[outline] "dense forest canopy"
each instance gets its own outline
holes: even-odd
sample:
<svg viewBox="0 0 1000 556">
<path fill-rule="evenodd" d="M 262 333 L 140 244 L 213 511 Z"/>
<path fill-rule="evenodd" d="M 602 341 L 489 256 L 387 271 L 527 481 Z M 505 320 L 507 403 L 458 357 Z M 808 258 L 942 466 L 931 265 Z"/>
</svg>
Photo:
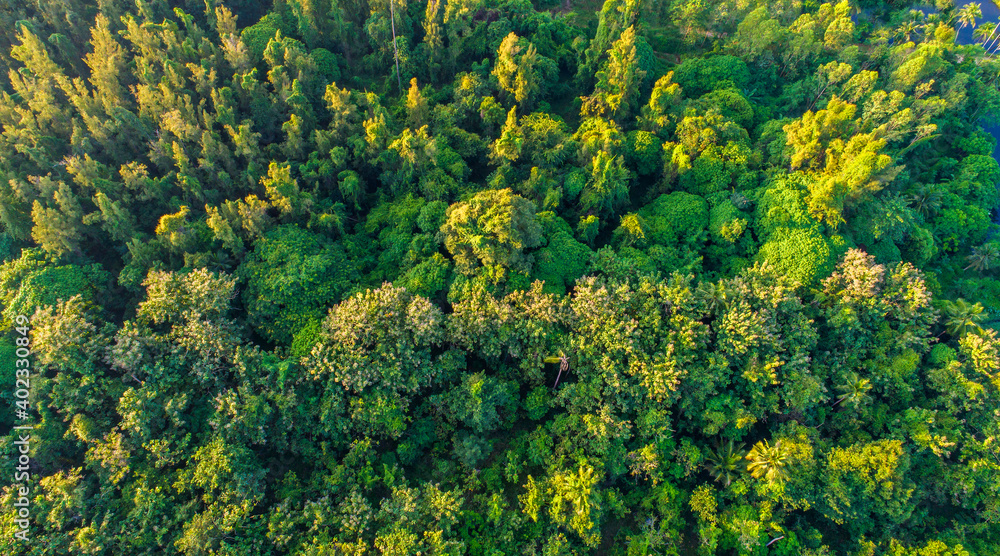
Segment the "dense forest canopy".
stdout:
<svg viewBox="0 0 1000 556">
<path fill-rule="evenodd" d="M 991 556 L 1000 553 L 1000 246 L 993 220 L 1000 202 L 994 138 L 980 127 L 1000 114 L 998 29 L 974 2 L 764 0 L 419 0 L 5 0 L 0 7 L 0 234 L 0 419 L 8 427 L 31 422 L 30 541 L 16 540 L 18 430 L 1 439 L 0 546 L 8 555 L 618 555 Z M 18 419 L 14 385 L 21 337 L 30 338 L 30 418 Z"/>
</svg>

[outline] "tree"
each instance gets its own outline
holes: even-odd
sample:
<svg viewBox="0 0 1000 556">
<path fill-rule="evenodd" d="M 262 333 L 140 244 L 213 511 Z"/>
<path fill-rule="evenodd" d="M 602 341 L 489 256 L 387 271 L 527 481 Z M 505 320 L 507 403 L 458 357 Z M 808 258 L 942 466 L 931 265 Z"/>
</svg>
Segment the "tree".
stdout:
<svg viewBox="0 0 1000 556">
<path fill-rule="evenodd" d="M 441 65 L 442 59 L 443 39 L 438 15 L 441 7 L 441 0 L 429 0 L 425 11 L 424 28 L 425 35 L 424 42 L 427 46 L 428 54 L 428 68 L 431 81 L 433 82 Z"/>
<path fill-rule="evenodd" d="M 70 253 L 79 253 L 85 230 L 83 209 L 80 200 L 67 183 L 61 181 L 54 183 L 49 177 L 33 179 L 35 185 L 43 194 L 43 198 L 48 197 L 46 205 L 54 204 L 55 206 L 45 206 L 36 198 L 33 203 L 31 213 L 34 224 L 32 228 L 32 238 L 45 250 L 58 256 Z"/>
<path fill-rule="evenodd" d="M 656 133 L 662 137 L 673 132 L 675 126 L 681 115 L 680 110 L 682 99 L 682 91 L 679 85 L 673 81 L 674 72 L 668 72 L 667 74 L 659 78 L 654 85 L 647 105 L 642 107 L 642 115 L 640 119 L 640 123 L 644 129 Z"/>
<path fill-rule="evenodd" d="M 547 226 L 545 247 L 535 253 L 535 261 L 532 276 L 545 282 L 545 291 L 563 294 L 578 279 L 586 274 L 593 252 L 590 248 L 574 239 L 571 227 L 560 219 L 553 225 Z"/>
<path fill-rule="evenodd" d="M 772 446 L 766 439 L 755 444 L 745 457 L 750 463 L 746 467 L 754 478 L 763 478 L 767 484 L 779 486 L 788 480 L 788 473 L 789 457 L 780 440 L 775 441 Z"/>
<path fill-rule="evenodd" d="M 916 22 L 912 20 L 906 20 L 901 23 L 895 32 L 907 42 L 911 41 L 911 36 L 919 32 Z"/>
<path fill-rule="evenodd" d="M 271 204 L 277 208 L 282 216 L 286 218 L 292 218 L 300 216 L 308 212 L 313 203 L 312 197 L 308 193 L 301 190 L 297 179 L 291 177 L 291 166 L 287 164 L 280 164 L 276 162 L 271 162 L 267 177 L 261 178 L 261 182 L 264 186 Z"/>
<path fill-rule="evenodd" d="M 4 328 L 10 326 L 18 315 L 32 316 L 36 309 L 56 304 L 60 301 L 69 301 L 73 296 L 81 295 L 80 304 L 96 306 L 101 292 L 105 291 L 111 277 L 99 264 L 80 265 L 65 264 L 38 248 L 24 249 L 17 259 L 10 260 L 0 265 L 0 300 L 3 306 Z"/>
<path fill-rule="evenodd" d="M 946 317 L 945 328 L 949 335 L 955 338 L 961 338 L 971 332 L 977 332 L 983 330 L 979 324 L 987 319 L 987 314 L 984 314 L 984 306 L 980 303 L 969 303 L 963 299 L 959 299 L 953 302 L 946 300 L 943 304 Z"/>
<path fill-rule="evenodd" d="M 629 184 L 632 178 L 631 174 L 625 166 L 623 158 L 619 156 L 614 156 L 605 151 L 599 151 L 592 159 L 590 167 L 590 177 L 580 199 L 581 208 L 585 211 L 595 213 L 605 217 L 616 214 L 620 208 L 628 202 Z"/>
<path fill-rule="evenodd" d="M 622 121 L 630 115 L 638 99 L 640 85 L 647 72 L 639 68 L 636 56 L 636 39 L 634 26 L 629 26 L 610 50 L 609 58 L 603 70 L 597 73 L 597 81 L 594 94 L 583 101 L 582 116 L 608 116 L 612 119 Z"/>
<path fill-rule="evenodd" d="M 730 439 L 724 443 L 719 444 L 716 450 L 710 452 L 706 457 L 705 467 L 714 480 L 722 483 L 724 487 L 729 487 L 733 480 L 741 471 L 740 463 L 747 455 L 743 449 L 742 445 L 734 445 L 734 440 Z"/>
<path fill-rule="evenodd" d="M 0 478 L 0 552 L 61 554 L 534 555 L 677 553 L 932 556 L 998 555 L 1000 340 L 990 325 L 1000 308 L 992 214 L 1000 207 L 996 141 L 978 124 L 1000 110 L 998 31 L 968 1 L 936 0 L 937 10 L 910 9 L 906 1 L 608 0 L 594 19 L 563 13 L 592 3 L 467 0 L 135 0 L 0 2 L 0 204 L 0 385 L 0 422 L 35 427 L 14 431 L 0 445 L 5 459 L 30 458 L 30 478 Z M 16 541 L 22 497 L 28 498 L 31 543 Z"/>
<path fill-rule="evenodd" d="M 113 201 L 105 194 L 99 191 L 94 197 L 94 201 L 100 211 L 100 219 L 104 221 L 103 228 L 114 241 L 126 241 L 132 237 L 136 226 L 134 217 L 121 201 Z"/>
<path fill-rule="evenodd" d="M 79 245 L 83 238 L 75 217 L 81 217 L 82 213 L 75 213 L 67 214 L 57 209 L 44 207 L 36 200 L 33 205 L 31 213 L 34 224 L 32 228 L 32 239 L 45 250 L 56 255 L 61 255 L 79 252 Z"/>
<path fill-rule="evenodd" d="M 1000 259 L 1000 245 L 994 242 L 990 242 L 973 248 L 972 254 L 966 257 L 970 264 L 963 269 L 965 270 L 973 269 L 979 272 L 992 269 Z"/>
<path fill-rule="evenodd" d="M 320 318 L 328 307 L 339 300 L 355 276 L 355 269 L 340 246 L 331 244 L 322 237 L 295 226 L 279 226 L 255 242 L 252 250 L 235 273 L 245 284 L 243 299 L 247 309 L 248 322 L 266 339 L 273 342 L 288 343 L 294 334 L 311 320 Z"/>
<path fill-rule="evenodd" d="M 880 151 L 888 144 L 875 132 L 864 133 L 859 130 L 861 122 L 854 120 L 856 106 L 834 97 L 823 110 L 814 113 L 807 111 L 800 120 L 784 126 L 791 157 L 791 170 L 808 169 L 812 174 L 807 201 L 811 213 L 819 219 L 835 227 L 844 222 L 844 212 L 867 196 L 879 190 L 899 173 L 900 168 L 892 165 L 892 157 Z"/>
<path fill-rule="evenodd" d="M 676 3 L 672 6 L 673 18 L 680 23 L 680 31 L 687 45 L 691 45 L 703 41 L 708 34 L 706 27 L 710 7 L 704 3 L 698 0 L 686 0 L 688 1 Z"/>
<path fill-rule="evenodd" d="M 981 4 L 972 2 L 964 5 L 960 8 L 958 10 L 955 17 L 959 24 L 958 30 L 960 30 L 967 26 L 975 27 L 976 20 L 982 17 L 982 13 Z"/>
<path fill-rule="evenodd" d="M 302 363 L 312 381 L 333 382 L 327 389 L 335 387 L 352 395 L 349 404 L 355 430 L 367 434 L 398 438 L 405 428 L 406 411 L 411 399 L 419 392 L 446 380 L 462 361 L 455 353 L 439 351 L 444 339 L 444 318 L 440 310 L 426 299 L 389 284 L 383 284 L 380 288 L 359 293 L 332 307 L 324 321 L 318 344 Z M 333 389 L 326 396 L 337 394 Z"/>
<path fill-rule="evenodd" d="M 146 290 L 146 300 L 139 304 L 136 311 L 137 317 L 141 320 L 152 324 L 171 323 L 176 324 L 204 319 L 211 320 L 220 320 L 230 310 L 230 303 L 235 294 L 236 280 L 227 276 L 214 274 L 204 269 L 197 269 L 185 274 L 154 270 L 150 272 L 143 283 Z"/>
<path fill-rule="evenodd" d="M 825 468 L 821 472 L 824 484 L 820 511 L 837 523 L 847 523 L 853 535 L 861 535 L 878 528 L 892 528 L 908 518 L 915 509 L 914 486 L 905 476 L 911 462 L 901 440 L 885 439 L 866 443 L 862 442 L 843 448 L 833 448 L 827 455 Z"/>
<path fill-rule="evenodd" d="M 518 126 L 516 112 L 517 108 L 515 105 L 507 114 L 506 119 L 499 136 L 492 146 L 491 153 L 492 160 L 502 163 L 511 162 L 515 162 L 520 158 L 524 141 L 520 126 Z"/>
<path fill-rule="evenodd" d="M 464 376 L 460 385 L 448 393 L 448 405 L 456 419 L 472 429 L 479 435 L 484 435 L 499 428 L 504 418 L 510 416 L 516 406 L 515 383 L 499 380 L 494 377 L 488 377 L 481 373 Z"/>
<path fill-rule="evenodd" d="M 836 406 L 845 402 L 857 409 L 862 405 L 871 401 L 867 394 L 873 387 L 868 379 L 860 377 L 857 373 L 852 371 L 845 378 L 843 383 L 836 388 L 841 393 L 841 397 L 833 404 Z"/>
<path fill-rule="evenodd" d="M 418 86 L 416 78 L 411 78 L 410 87 L 408 91 L 406 104 L 407 110 L 407 125 L 413 129 L 419 129 L 429 123 L 429 110 L 427 101 Z"/>
<path fill-rule="evenodd" d="M 636 0 L 607 0 L 603 5 L 599 15 L 598 26 L 594 39 L 589 43 L 579 64 L 576 76 L 581 85 L 587 85 L 592 82 L 591 77 L 596 74 L 612 41 L 619 37 L 625 29 L 634 25 L 638 16 L 640 3 Z"/>
<path fill-rule="evenodd" d="M 973 37 L 985 45 L 995 34 L 997 27 L 995 23 L 987 22 L 976 27 L 973 31 Z"/>
<path fill-rule="evenodd" d="M 598 509 L 596 501 L 596 486 L 600 478 L 592 466 L 582 463 L 574 470 L 557 472 L 552 475 L 549 482 L 549 491 L 552 496 L 548 511 L 555 522 L 567 525 L 585 540 L 587 546 L 596 546 L 600 539 L 599 532 L 594 532 L 595 525 L 593 519 Z"/>
<path fill-rule="evenodd" d="M 511 360 L 530 384 L 547 384 L 555 378 L 545 377 L 546 358 L 566 347 L 563 333 L 569 317 L 567 299 L 561 295 L 545 292 L 541 281 L 534 281 L 527 290 L 512 291 L 504 295 L 493 295 L 482 282 L 473 282 L 461 298 L 453 302 L 453 312 L 448 321 L 448 342 L 496 366 Z"/>
<path fill-rule="evenodd" d="M 533 106 L 542 90 L 542 78 L 538 67 L 540 59 L 536 47 L 532 44 L 518 37 L 512 32 L 505 37 L 498 50 L 495 65 L 492 73 L 497 79 L 502 90 L 506 91 L 520 105 L 526 107 Z M 527 43 L 526 47 L 522 47 L 521 43 Z"/>
<path fill-rule="evenodd" d="M 535 207 L 530 201 L 512 193 L 510 189 L 496 191 L 482 191 L 466 201 L 451 205 L 447 210 L 445 223 L 441 227 L 445 246 L 452 255 L 459 271 L 470 274 L 480 264 L 491 266 L 496 265 L 506 269 L 527 269 L 531 260 L 523 251 L 540 246 L 542 239 L 542 230 L 534 213 Z"/>
<path fill-rule="evenodd" d="M 755 260 L 768 262 L 784 274 L 804 285 L 816 283 L 832 271 L 839 256 L 843 253 L 844 247 L 832 238 L 825 237 L 816 227 L 810 228 L 781 227 L 774 230 L 761 245 L 756 255 Z"/>
</svg>

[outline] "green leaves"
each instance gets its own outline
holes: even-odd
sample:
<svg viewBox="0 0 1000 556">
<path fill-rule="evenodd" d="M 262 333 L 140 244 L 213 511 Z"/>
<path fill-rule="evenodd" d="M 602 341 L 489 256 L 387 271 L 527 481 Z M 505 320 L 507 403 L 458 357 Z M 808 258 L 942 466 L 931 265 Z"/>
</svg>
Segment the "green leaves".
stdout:
<svg viewBox="0 0 1000 556">
<path fill-rule="evenodd" d="M 339 245 L 330 244 L 324 237 L 306 231 L 296 226 L 281 226 L 266 234 L 254 244 L 254 248 L 237 270 L 237 275 L 246 285 L 242 296 L 248 312 L 248 322 L 269 341 L 288 343 L 297 331 L 312 319 L 318 318 L 347 291 L 356 271 Z"/>
<path fill-rule="evenodd" d="M 446 221 L 441 228 L 446 248 L 451 252 L 459 271 L 469 274 L 479 265 L 498 265 L 506 269 L 527 270 L 530 260 L 523 251 L 541 245 L 542 230 L 534 213 L 535 207 L 531 202 L 513 193 L 508 189 L 496 191 L 485 191 L 478 193 L 467 201 L 456 203 L 448 208 Z"/>
<path fill-rule="evenodd" d="M 969 303 L 963 299 L 959 299 L 953 302 L 949 301 L 943 301 L 944 312 L 946 317 L 945 326 L 948 333 L 955 338 L 959 338 L 963 337 L 971 332 L 981 332 L 982 328 L 979 323 L 983 322 L 988 317 L 984 312 L 984 307 L 979 303 Z"/>
<path fill-rule="evenodd" d="M 100 294 L 107 286 L 111 278 L 98 264 L 82 265 L 61 264 L 59 259 L 47 256 L 39 249 L 25 249 L 19 258 L 0 265 L 0 301 L 3 305 L 4 328 L 9 327 L 18 315 L 32 316 L 38 308 L 57 304 L 60 300 L 68 302 L 73 296 L 80 295 L 83 305 L 93 305 L 101 299 Z"/>
<path fill-rule="evenodd" d="M 766 440 L 755 444 L 745 457 L 750 463 L 746 467 L 754 478 L 764 479 L 769 485 L 779 486 L 788 480 L 789 472 L 787 468 L 789 464 L 789 457 L 780 440 L 775 441 L 773 445 Z"/>
<path fill-rule="evenodd" d="M 706 457 L 705 467 L 714 480 L 721 483 L 724 487 L 728 487 L 743 469 L 743 460 L 747 454 L 741 445 L 734 445 L 732 438 L 726 442 L 718 446 L 716 450 L 710 452 Z"/>
<path fill-rule="evenodd" d="M 914 485 L 904 478 L 910 464 L 910 459 L 901 441 L 887 439 L 868 443 L 861 443 L 845 448 L 835 448 L 828 454 L 825 469 L 823 473 L 824 483 L 822 512 L 829 518 L 838 523 L 848 522 L 853 534 L 863 534 L 871 530 L 876 522 L 870 518 L 876 515 L 882 516 L 889 526 L 906 520 L 916 508 L 913 502 Z"/>
<path fill-rule="evenodd" d="M 793 170 L 804 168 L 812 171 L 813 180 L 809 184 L 808 206 L 812 215 L 835 228 L 844 221 L 842 213 L 864 196 L 879 190 L 899 172 L 893 168 L 891 157 L 881 152 L 886 143 L 877 132 L 865 133 L 862 121 L 854 119 L 856 107 L 834 96 L 823 110 L 814 113 L 807 111 L 800 120 L 784 126 L 791 155 L 791 166 Z"/>
<path fill-rule="evenodd" d="M 0 24 L 10 55 L 0 59 L 9 86 L 0 95 L 0 306 L 4 316 L 4 420 L 24 406 L 39 418 L 32 439 L 32 535 L 50 553 L 571 555 L 680 553 L 935 556 L 996 554 L 1000 343 L 987 322 L 1000 303 L 990 216 L 1000 203 L 994 143 L 978 125 L 997 105 L 989 32 L 977 32 L 979 44 L 957 44 L 981 16 L 964 10 L 865 9 L 847 2 L 671 1 L 608 0 L 588 31 L 588 16 L 523 1 L 282 0 L 272 6 L 241 0 L 189 13 L 160 1 L 133 2 L 6 2 Z M 0 482 L 0 506 L 19 500 L 17 485 Z M 21 314 L 35 316 L 28 333 L 9 326 Z M 31 379 L 30 395 L 22 401 L 15 381 Z M 16 434 L 0 450 L 17 456 Z"/>
<path fill-rule="evenodd" d="M 584 116 L 595 117 L 605 116 L 617 121 L 622 121 L 630 115 L 638 100 L 639 88 L 646 74 L 639 66 L 636 56 L 636 35 L 634 26 L 628 26 L 614 44 L 609 52 L 609 58 L 603 69 L 596 74 L 597 81 L 594 94 L 584 99 L 582 112 Z"/>
<path fill-rule="evenodd" d="M 311 380 L 327 385 L 327 394 L 337 395 L 335 388 L 354 394 L 348 401 L 355 427 L 366 434 L 398 438 L 405 429 L 406 412 L 410 403 L 420 392 L 449 378 L 465 364 L 460 353 L 437 351 L 445 339 L 444 320 L 441 311 L 424 298 L 413 295 L 401 288 L 385 283 L 381 288 L 357 294 L 333 307 L 324 321 L 319 343 L 302 362 Z"/>
<path fill-rule="evenodd" d="M 871 401 L 868 394 L 872 387 L 871 383 L 868 379 L 860 377 L 857 373 L 852 371 L 845 378 L 843 383 L 836 388 L 841 395 L 834 405 L 838 405 L 843 404 L 852 406 L 856 409 L 865 404 Z"/>
</svg>

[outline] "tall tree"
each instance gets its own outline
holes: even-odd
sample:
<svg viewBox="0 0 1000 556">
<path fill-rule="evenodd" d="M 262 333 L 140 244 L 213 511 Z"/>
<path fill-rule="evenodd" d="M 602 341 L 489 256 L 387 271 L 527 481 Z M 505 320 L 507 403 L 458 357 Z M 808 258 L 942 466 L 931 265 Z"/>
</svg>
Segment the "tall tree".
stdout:
<svg viewBox="0 0 1000 556">
<path fill-rule="evenodd" d="M 584 116 L 601 116 L 606 113 L 612 119 L 621 121 L 629 117 L 637 102 L 641 83 L 647 73 L 639 67 L 636 55 L 635 34 L 635 26 L 629 26 L 611 48 L 608 60 L 603 70 L 597 73 L 597 81 L 594 94 L 584 100 L 582 111 Z"/>
</svg>

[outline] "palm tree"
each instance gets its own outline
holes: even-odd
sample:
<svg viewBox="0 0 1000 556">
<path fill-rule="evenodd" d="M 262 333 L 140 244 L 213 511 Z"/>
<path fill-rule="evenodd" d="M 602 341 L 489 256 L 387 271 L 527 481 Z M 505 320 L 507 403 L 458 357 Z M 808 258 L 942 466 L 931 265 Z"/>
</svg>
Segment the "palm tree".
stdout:
<svg viewBox="0 0 1000 556">
<path fill-rule="evenodd" d="M 964 270 L 972 269 L 978 272 L 992 269 L 1000 258 L 1000 247 L 996 242 L 991 242 L 980 246 L 974 247 L 971 254 L 966 258 L 970 263 Z"/>
<path fill-rule="evenodd" d="M 559 371 L 553 387 L 553 391 L 557 387 L 562 373 L 569 370 L 568 358 L 561 349 L 558 356 L 551 356 L 544 358 L 544 363 L 559 363 Z"/>
<path fill-rule="evenodd" d="M 973 31 L 973 37 L 977 39 L 984 44 L 991 38 L 996 31 L 996 23 L 987 22 L 980 25 Z"/>
<path fill-rule="evenodd" d="M 981 3 L 969 3 L 959 9 L 956 16 L 959 23 L 960 23 L 959 30 L 968 25 L 975 26 L 976 20 L 982 17 Z"/>
<path fill-rule="evenodd" d="M 733 479 L 741 470 L 739 464 L 746 454 L 742 444 L 735 446 L 733 440 L 729 439 L 725 444 L 721 444 L 706 457 L 706 469 L 715 480 L 721 482 L 724 486 L 728 487 L 731 483 Z"/>
<path fill-rule="evenodd" d="M 214 272 L 227 272 L 231 270 L 233 266 L 233 260 L 226 251 L 218 251 L 209 253 L 205 261 L 207 269 Z"/>
<path fill-rule="evenodd" d="M 784 483 L 788 477 L 787 469 L 789 456 L 779 440 L 773 445 L 769 445 L 768 441 L 764 440 L 755 444 L 749 454 L 744 458 L 752 462 L 746 467 L 754 478 L 764 478 L 769 485 L 779 485 Z"/>
<path fill-rule="evenodd" d="M 717 316 L 727 309 L 731 300 L 731 295 L 725 283 L 703 282 L 696 290 L 695 295 L 699 298 L 705 301 L 708 310 L 711 315 Z"/>
<path fill-rule="evenodd" d="M 844 402 L 853 405 L 856 409 L 861 405 L 870 401 L 868 394 L 872 387 L 871 383 L 868 379 L 860 377 L 857 373 L 852 371 L 848 374 L 846 382 L 836 389 L 842 393 L 842 397 L 833 405 L 836 406 Z"/>
<path fill-rule="evenodd" d="M 963 299 L 959 299 L 954 302 L 948 301 L 944 302 L 944 311 L 947 315 L 947 319 L 945 323 L 946 330 L 952 337 L 960 338 L 971 332 L 978 332 L 983 330 L 979 323 L 985 321 L 988 315 L 984 313 L 984 308 L 981 303 L 969 304 Z"/>
<path fill-rule="evenodd" d="M 882 45 L 886 44 L 896 36 L 895 32 L 891 29 L 887 27 L 879 27 L 872 33 L 871 38 L 872 44 L 878 44 Z"/>
<path fill-rule="evenodd" d="M 909 20 L 902 23 L 897 30 L 897 35 L 902 37 L 905 41 L 909 42 L 912 35 L 917 33 L 918 27 L 916 23 L 911 20 Z"/>
<path fill-rule="evenodd" d="M 935 184 L 919 184 L 912 194 L 907 197 L 910 204 L 915 210 L 926 218 L 937 212 L 941 208 L 943 195 L 939 187 Z"/>
<path fill-rule="evenodd" d="M 574 515 L 587 516 L 590 512 L 590 498 L 593 486 L 597 482 L 594 475 L 595 469 L 590 465 L 581 465 L 576 472 L 559 473 L 554 475 L 551 480 L 555 496 L 553 500 L 554 511 L 557 515 L 562 513 L 563 503 L 567 502 L 572 506 Z"/>
</svg>

